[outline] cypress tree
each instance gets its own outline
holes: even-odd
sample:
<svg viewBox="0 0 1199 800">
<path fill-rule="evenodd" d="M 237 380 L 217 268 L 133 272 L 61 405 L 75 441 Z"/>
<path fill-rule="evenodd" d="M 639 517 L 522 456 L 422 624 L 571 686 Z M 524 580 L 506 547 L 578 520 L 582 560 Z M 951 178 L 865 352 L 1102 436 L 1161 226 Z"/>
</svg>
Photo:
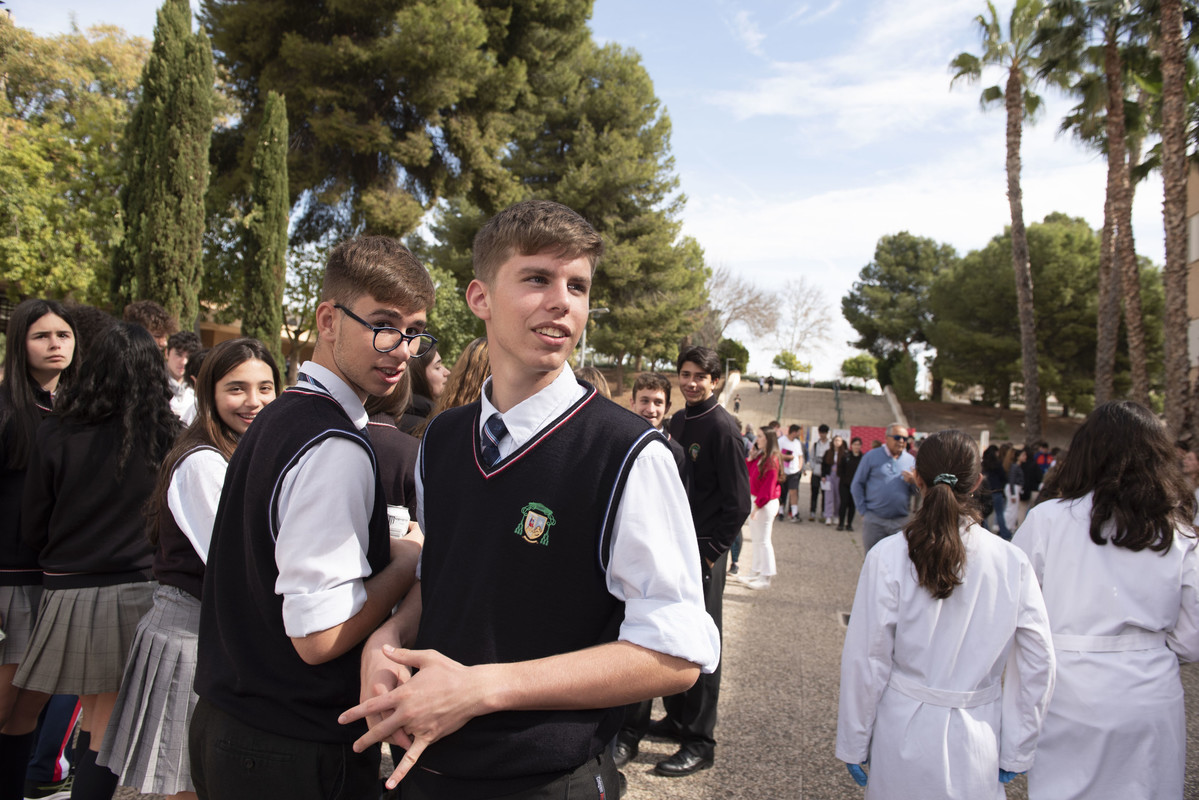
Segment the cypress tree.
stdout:
<svg viewBox="0 0 1199 800">
<path fill-rule="evenodd" d="M 124 157 L 127 180 L 121 195 L 126 234 L 113 259 L 113 295 L 119 305 L 134 299 L 154 299 L 179 319 L 182 328 L 191 328 L 197 315 L 204 219 L 204 197 L 208 183 L 208 155 L 212 124 L 212 92 L 215 78 L 211 50 L 204 32 L 192 33 L 189 0 L 166 0 L 158 12 L 153 46 L 142 77 L 142 98 L 127 128 Z"/>
<path fill-rule="evenodd" d="M 251 209 L 247 218 L 243 246 L 245 272 L 242 335 L 255 337 L 263 341 L 279 363 L 283 364 L 280 346 L 280 331 L 283 321 L 283 291 L 285 279 L 288 230 L 289 197 L 287 162 L 288 129 L 285 98 L 272 90 L 265 103 L 263 119 L 252 163 Z"/>
</svg>

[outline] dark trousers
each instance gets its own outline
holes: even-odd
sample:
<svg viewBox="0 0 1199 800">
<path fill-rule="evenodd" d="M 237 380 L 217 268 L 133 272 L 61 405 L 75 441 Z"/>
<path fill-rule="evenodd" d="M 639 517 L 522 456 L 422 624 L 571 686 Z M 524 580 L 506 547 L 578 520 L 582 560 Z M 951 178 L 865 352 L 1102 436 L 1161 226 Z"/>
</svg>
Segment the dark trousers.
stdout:
<svg viewBox="0 0 1199 800">
<path fill-rule="evenodd" d="M 189 733 L 189 748 L 193 781 L 200 798 L 218 800 L 276 798 L 292 800 L 373 800 L 379 796 L 380 748 L 373 747 L 360 754 L 354 753 L 350 744 L 312 742 L 273 734 L 244 724 L 201 698 L 196 707 Z"/>
<path fill-rule="evenodd" d="M 588 761 L 571 772 L 543 785 L 526 790 L 502 794 L 503 800 L 613 800 L 620 800 L 619 776 L 613 760 L 610 748 L 606 748 L 601 755 Z M 400 785 L 403 789 L 403 800 L 460 800 L 443 794 L 429 792 L 413 777 L 418 777 L 419 763 Z"/>
<path fill-rule="evenodd" d="M 816 515 L 818 509 L 823 509 L 823 493 L 821 489 L 821 483 L 822 477 L 818 468 L 813 468 L 811 475 L 811 494 L 810 515 Z"/>
<path fill-rule="evenodd" d="M 856 508 L 850 488 L 850 484 L 841 484 L 840 496 L 841 504 L 839 514 L 839 523 L 843 526 L 852 526 L 853 521 L 855 516 Z"/>
<path fill-rule="evenodd" d="M 53 695 L 39 715 L 36 743 L 32 752 L 26 774 L 26 779 L 37 784 L 46 784 L 61 781 L 67 776 L 74 756 L 69 746 L 79 713 L 79 701 L 75 695 Z"/>
<path fill-rule="evenodd" d="M 710 755 L 715 747 L 714 731 L 717 720 L 717 708 L 720 688 L 721 666 L 711 674 L 701 673 L 696 683 L 686 691 L 663 699 L 668 718 L 679 726 L 682 742 Z M 728 555 L 726 551 L 710 569 L 703 563 L 703 575 L 706 608 L 722 637 L 722 603 L 725 586 Z"/>
</svg>

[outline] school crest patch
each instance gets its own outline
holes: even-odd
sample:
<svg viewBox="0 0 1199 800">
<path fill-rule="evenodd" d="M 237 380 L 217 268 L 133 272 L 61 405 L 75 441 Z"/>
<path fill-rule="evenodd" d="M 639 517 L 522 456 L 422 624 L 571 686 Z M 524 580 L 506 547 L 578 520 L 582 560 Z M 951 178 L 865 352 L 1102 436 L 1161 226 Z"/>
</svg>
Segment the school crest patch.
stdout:
<svg viewBox="0 0 1199 800">
<path fill-rule="evenodd" d="M 689 448 L 688 452 L 689 456 L 693 462 L 697 461 L 700 450 L 700 445 L 697 443 L 693 443 Z"/>
<path fill-rule="evenodd" d="M 556 522 L 554 514 L 548 507 L 535 502 L 531 502 L 521 509 L 522 519 L 514 531 L 529 543 L 549 546 L 549 530 Z"/>
</svg>

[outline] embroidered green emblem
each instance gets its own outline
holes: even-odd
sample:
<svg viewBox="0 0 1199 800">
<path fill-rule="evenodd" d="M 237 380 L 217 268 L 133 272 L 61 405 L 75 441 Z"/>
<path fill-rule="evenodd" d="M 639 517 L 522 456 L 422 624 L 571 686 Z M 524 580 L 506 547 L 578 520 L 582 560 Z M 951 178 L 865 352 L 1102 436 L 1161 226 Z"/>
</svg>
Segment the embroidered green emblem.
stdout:
<svg viewBox="0 0 1199 800">
<path fill-rule="evenodd" d="M 688 452 L 690 457 L 693 462 L 697 461 L 700 450 L 700 445 L 697 443 L 693 443 L 690 447 Z"/>
<path fill-rule="evenodd" d="M 516 527 L 515 532 L 528 542 L 548 546 L 549 542 L 548 529 L 556 523 L 555 515 L 548 507 L 532 501 L 521 510 L 523 517 L 521 523 Z"/>
</svg>

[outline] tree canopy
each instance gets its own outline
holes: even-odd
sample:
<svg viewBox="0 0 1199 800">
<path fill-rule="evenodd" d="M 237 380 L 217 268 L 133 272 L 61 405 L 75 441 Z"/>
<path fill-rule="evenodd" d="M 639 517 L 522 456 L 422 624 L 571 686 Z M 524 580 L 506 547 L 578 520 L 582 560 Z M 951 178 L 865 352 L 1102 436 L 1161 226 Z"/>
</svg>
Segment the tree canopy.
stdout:
<svg viewBox="0 0 1199 800">
<path fill-rule="evenodd" d="M 150 45 L 143 39 L 129 36 L 109 25 L 43 38 L 14 25 L 7 15 L 0 14 L 0 72 L 4 77 L 0 106 L 0 281 L 7 282 L 9 293 L 60 297 L 69 295 L 84 302 L 98 303 L 107 298 L 112 242 L 119 241 L 122 229 L 117 192 L 122 180 L 119 149 L 122 131 L 139 94 L 138 79 Z"/>
<path fill-rule="evenodd" d="M 881 237 L 877 244 L 873 260 L 862 269 L 850 292 L 842 300 L 842 313 L 860 336 L 852 345 L 881 358 L 896 349 L 907 353 L 914 344 L 927 342 L 927 329 L 931 320 L 931 310 L 928 303 L 929 290 L 936 276 L 958 264 L 958 257 L 954 248 L 925 237 L 914 236 L 906 231 Z"/>
</svg>

